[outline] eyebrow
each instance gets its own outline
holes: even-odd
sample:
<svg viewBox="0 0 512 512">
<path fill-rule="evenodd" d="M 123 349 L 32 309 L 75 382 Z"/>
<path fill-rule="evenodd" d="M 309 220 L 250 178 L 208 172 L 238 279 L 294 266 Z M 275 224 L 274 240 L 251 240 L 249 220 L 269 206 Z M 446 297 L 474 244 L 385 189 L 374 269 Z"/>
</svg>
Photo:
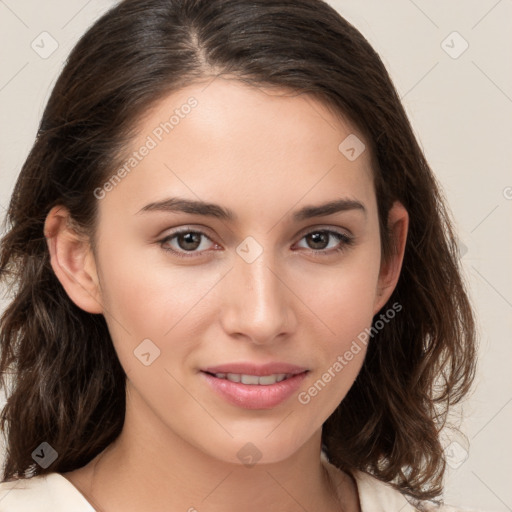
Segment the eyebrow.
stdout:
<svg viewBox="0 0 512 512">
<path fill-rule="evenodd" d="M 137 214 L 154 211 L 159 211 L 194 214 L 211 217 L 227 221 L 235 221 L 239 218 L 233 211 L 216 204 L 200 201 L 176 197 L 171 197 L 158 201 L 149 203 L 139 210 Z M 366 215 L 366 208 L 362 203 L 356 200 L 342 198 L 322 204 L 306 206 L 295 212 L 293 215 L 293 221 L 300 221 L 316 217 L 331 215 L 340 212 L 354 210 L 358 210 Z"/>
</svg>

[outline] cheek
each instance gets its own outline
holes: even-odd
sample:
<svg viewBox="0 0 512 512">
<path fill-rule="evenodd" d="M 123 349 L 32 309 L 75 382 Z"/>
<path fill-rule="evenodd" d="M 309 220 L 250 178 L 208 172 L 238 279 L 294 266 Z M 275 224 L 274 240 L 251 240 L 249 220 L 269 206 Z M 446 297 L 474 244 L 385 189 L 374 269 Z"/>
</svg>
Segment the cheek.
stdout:
<svg viewBox="0 0 512 512">
<path fill-rule="evenodd" d="M 166 258 L 155 251 L 150 251 L 157 256 L 148 262 L 148 253 L 137 248 L 120 250 L 113 244 L 103 244 L 100 260 L 102 296 L 106 319 L 112 339 L 121 363 L 127 374 L 133 369 L 139 369 L 140 363 L 134 356 L 143 342 L 147 344 L 148 349 L 158 354 L 158 358 L 152 366 L 170 366 L 170 359 L 183 359 L 201 340 L 201 331 L 207 322 L 206 296 L 219 280 L 218 273 L 206 268 L 170 265 Z M 126 243 L 120 247 L 127 247 Z"/>
<path fill-rule="evenodd" d="M 315 312 L 319 327 L 316 331 L 318 341 L 316 351 L 320 354 L 322 363 L 315 376 L 319 381 L 307 396 L 313 396 L 326 386 L 333 392 L 324 394 L 324 398 L 333 409 L 348 391 L 362 366 L 370 338 L 369 334 L 373 317 L 373 307 L 376 295 L 380 259 L 377 247 L 376 253 L 369 251 L 360 251 L 347 258 L 339 268 L 330 270 L 319 279 L 319 275 L 311 275 L 303 281 L 303 296 L 309 297 L 307 304 L 311 311 Z M 311 293 L 315 288 L 317 293 Z M 319 328 L 323 331 L 322 337 Z"/>
<path fill-rule="evenodd" d="M 362 330 L 371 324 L 378 283 L 379 267 L 379 252 L 377 247 L 376 254 L 370 250 L 355 251 L 347 256 L 339 266 L 325 269 L 316 272 L 304 271 L 301 278 L 301 296 L 308 298 L 306 303 L 326 325 L 333 336 L 339 343 L 356 336 Z"/>
<path fill-rule="evenodd" d="M 322 372 L 325 376 L 321 379 L 328 383 L 333 381 L 338 393 L 345 394 L 356 377 L 365 357 L 368 339 L 367 333 L 372 324 L 373 310 L 374 289 L 371 282 L 364 282 L 351 275 L 350 279 L 344 280 L 345 287 L 341 289 L 331 290 L 331 295 L 325 297 L 325 302 L 322 311 L 331 335 L 325 338 L 322 347 L 324 354 Z M 330 371 L 330 377 L 324 373 Z M 332 378 L 334 373 L 337 378 Z"/>
<path fill-rule="evenodd" d="M 130 247 L 130 241 L 125 241 L 121 246 L 123 250 L 113 243 L 103 245 L 101 258 L 102 294 L 104 305 L 115 319 L 143 336 L 153 335 L 159 337 L 163 336 L 175 324 L 178 319 L 184 316 L 199 299 L 208 285 L 212 286 L 215 281 L 215 276 L 209 276 L 190 267 L 171 265 L 167 262 L 163 253 L 159 254 L 157 248 Z"/>
<path fill-rule="evenodd" d="M 311 377 L 296 398 L 304 414 L 304 418 L 311 428 L 317 427 L 317 418 L 327 419 L 334 411 L 350 390 L 363 364 L 370 338 L 369 334 L 373 316 L 372 309 L 374 294 L 373 280 L 364 280 L 362 276 L 353 274 L 348 277 L 340 277 L 338 283 L 346 286 L 332 286 L 322 298 L 318 298 L 315 309 L 319 311 L 322 319 L 329 330 L 327 335 L 317 337 L 315 357 L 319 363 Z"/>
</svg>

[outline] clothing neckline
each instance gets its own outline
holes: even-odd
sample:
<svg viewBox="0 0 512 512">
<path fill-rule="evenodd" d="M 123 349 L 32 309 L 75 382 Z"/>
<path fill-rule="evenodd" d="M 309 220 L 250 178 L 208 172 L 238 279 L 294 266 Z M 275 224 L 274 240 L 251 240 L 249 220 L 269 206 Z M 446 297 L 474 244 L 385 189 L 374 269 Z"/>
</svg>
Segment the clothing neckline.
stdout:
<svg viewBox="0 0 512 512">
<path fill-rule="evenodd" d="M 89 500 L 80 490 L 80 489 L 61 473 L 56 472 L 48 475 L 48 476 L 55 475 L 60 478 L 61 482 L 63 481 L 63 483 L 73 490 L 77 497 L 79 499 L 83 502 L 83 504 L 91 509 L 91 511 L 98 512 L 102 512 L 95 507 Z"/>
<path fill-rule="evenodd" d="M 402 512 L 407 512 L 415 510 L 410 502 L 398 491 L 386 483 L 379 480 L 371 475 L 358 470 L 351 470 L 349 476 L 354 480 L 358 497 L 361 512 L 369 512 L 375 509 L 375 506 L 384 500 L 388 503 L 396 504 Z M 77 498 L 81 500 L 82 504 L 88 508 L 88 512 L 106 512 L 95 508 L 95 507 L 89 500 L 70 480 L 60 473 L 55 472 L 44 475 L 49 478 L 54 477 L 73 491 Z M 337 466 L 333 466 L 338 470 Z"/>
<path fill-rule="evenodd" d="M 91 512 L 104 512 L 97 509 L 74 483 L 66 477 L 61 473 L 56 472 L 54 473 L 49 473 L 44 476 L 49 477 L 53 475 L 59 478 L 62 483 L 70 488 L 83 503 L 82 504 L 90 508 Z M 358 501 L 362 512 L 366 512 L 366 509 L 363 505 L 363 499 L 361 495 L 361 481 L 359 475 L 362 472 L 356 471 L 349 473 L 349 478 L 352 477 L 355 483 Z M 336 469 L 339 470 L 336 466 L 332 466 Z M 328 462 L 328 464 L 333 465 Z"/>
</svg>

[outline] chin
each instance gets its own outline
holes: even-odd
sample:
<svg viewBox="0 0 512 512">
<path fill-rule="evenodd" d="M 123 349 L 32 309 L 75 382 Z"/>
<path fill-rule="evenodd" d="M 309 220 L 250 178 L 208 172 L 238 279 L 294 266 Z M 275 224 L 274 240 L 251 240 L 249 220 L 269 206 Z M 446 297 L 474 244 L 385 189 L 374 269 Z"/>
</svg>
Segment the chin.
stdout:
<svg viewBox="0 0 512 512">
<path fill-rule="evenodd" d="M 217 458 L 226 462 L 241 466 L 250 467 L 257 465 L 279 463 L 288 459 L 294 455 L 300 448 L 295 439 L 293 444 L 286 444 L 284 437 L 277 436 L 271 441 L 260 434 L 252 438 L 246 436 L 243 440 L 240 438 L 231 440 L 230 447 L 227 451 L 217 454 Z"/>
</svg>

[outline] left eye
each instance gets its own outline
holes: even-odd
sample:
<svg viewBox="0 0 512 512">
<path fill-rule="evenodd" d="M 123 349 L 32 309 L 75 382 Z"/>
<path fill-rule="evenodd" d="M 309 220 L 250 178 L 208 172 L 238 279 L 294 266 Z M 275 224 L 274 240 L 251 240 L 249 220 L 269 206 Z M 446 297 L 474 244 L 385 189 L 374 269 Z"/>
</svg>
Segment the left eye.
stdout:
<svg viewBox="0 0 512 512">
<path fill-rule="evenodd" d="M 181 257 L 192 257 L 201 255 L 197 253 L 205 252 L 206 248 L 202 246 L 202 238 L 208 240 L 215 245 L 213 241 L 204 233 L 200 231 L 184 230 L 170 235 L 166 237 L 159 242 L 162 248 Z M 352 243 L 352 238 L 345 234 L 337 231 L 329 230 L 316 230 L 306 234 L 300 239 L 309 241 L 310 247 L 305 247 L 310 249 L 316 254 L 327 254 L 340 251 Z M 329 248 L 329 241 L 334 238 L 338 242 Z"/>
<path fill-rule="evenodd" d="M 343 250 L 344 246 L 352 244 L 352 239 L 347 235 L 338 231 L 326 230 L 316 230 L 318 231 L 313 231 L 307 234 L 301 239 L 309 239 L 313 246 L 314 252 L 320 254 L 340 251 Z M 338 241 L 333 246 L 329 247 L 329 238 L 334 238 Z M 324 246 L 327 242 L 327 246 Z M 319 244 L 322 247 L 318 247 Z"/>
</svg>

